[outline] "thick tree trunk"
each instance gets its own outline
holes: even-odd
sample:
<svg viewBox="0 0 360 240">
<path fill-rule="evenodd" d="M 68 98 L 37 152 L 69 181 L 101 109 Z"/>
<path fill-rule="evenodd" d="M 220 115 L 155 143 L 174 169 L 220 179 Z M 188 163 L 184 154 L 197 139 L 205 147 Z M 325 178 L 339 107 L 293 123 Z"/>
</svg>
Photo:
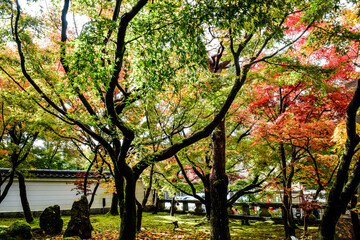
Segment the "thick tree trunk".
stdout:
<svg viewBox="0 0 360 240">
<path fill-rule="evenodd" d="M 228 179 L 225 172 L 225 125 L 223 120 L 217 127 L 211 136 L 212 140 L 213 156 L 213 166 L 210 181 L 211 206 L 210 219 L 210 234 L 211 240 L 227 240 L 231 239 L 230 236 L 228 216 L 227 209 L 227 195 Z"/>
<path fill-rule="evenodd" d="M 319 230 L 319 240 L 333 240 L 335 236 L 335 230 L 338 220 L 358 187 L 360 182 L 360 163 L 358 159 L 357 160 L 353 170 L 350 170 L 350 165 L 353 160 L 356 148 L 360 141 L 359 135 L 357 134 L 356 123 L 356 117 L 360 104 L 360 85 L 357 85 L 354 95 L 346 110 L 346 121 L 347 137 L 343 154 L 334 183 L 329 193 L 327 204 Z"/>
<path fill-rule="evenodd" d="M 135 240 L 136 236 L 136 203 L 135 192 L 136 182 L 131 170 L 132 169 L 126 169 L 128 170 L 126 178 L 125 194 L 124 203 L 124 211 L 121 215 L 120 235 L 119 240 Z"/>
<path fill-rule="evenodd" d="M 337 223 L 341 215 L 342 209 L 340 209 L 338 204 L 334 202 L 330 203 L 328 201 L 328 203 L 327 207 L 323 216 L 323 219 L 320 225 L 319 232 L 319 240 L 334 240 L 335 238 L 335 232 Z"/>
<path fill-rule="evenodd" d="M 116 193 L 118 201 L 120 213 L 120 216 L 122 216 L 125 210 L 125 203 L 124 186 L 124 177 L 119 173 L 116 171 L 114 171 L 114 176 L 116 191 Z"/>
<path fill-rule="evenodd" d="M 17 174 L 19 182 L 20 197 L 23 210 L 25 216 L 26 222 L 30 223 L 34 221 L 32 214 L 27 197 L 26 190 L 25 180 L 22 174 L 18 172 L 17 173 Z"/>
<path fill-rule="evenodd" d="M 119 215 L 118 208 L 118 204 L 119 202 L 118 197 L 116 193 L 113 193 L 111 205 L 110 212 L 110 214 L 116 216 L 114 215 Z"/>
</svg>

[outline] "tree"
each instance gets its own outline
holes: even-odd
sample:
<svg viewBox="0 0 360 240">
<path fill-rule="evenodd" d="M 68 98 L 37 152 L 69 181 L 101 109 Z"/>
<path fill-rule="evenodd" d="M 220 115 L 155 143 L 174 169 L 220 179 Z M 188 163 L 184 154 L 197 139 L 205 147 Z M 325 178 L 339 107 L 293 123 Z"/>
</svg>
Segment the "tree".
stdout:
<svg viewBox="0 0 360 240">
<path fill-rule="evenodd" d="M 354 94 L 351 101 L 346 108 L 346 136 L 342 141 L 344 144 L 337 174 L 328 196 L 327 201 L 328 203 L 320 226 L 319 235 L 319 239 L 334 239 L 335 235 L 335 229 L 341 213 L 345 211 L 360 183 L 360 170 L 359 161 L 357 153 L 360 140 L 358 132 L 357 114 L 360 106 L 360 91 L 359 84 L 353 84 L 352 90 Z M 350 64 L 358 67 L 358 52 L 359 48 L 358 33 L 356 26 L 359 22 L 358 9 L 354 5 L 353 8 L 345 8 L 342 13 L 340 18 L 336 20 L 325 22 L 321 29 L 320 27 L 315 39 L 319 39 L 319 45 L 334 45 L 338 54 L 347 58 Z M 357 74 L 352 75 L 357 79 L 353 83 L 359 82 Z M 323 39 L 324 35 L 328 38 Z"/>
<path fill-rule="evenodd" d="M 136 229 L 135 184 L 142 171 L 154 163 L 170 158 L 182 149 L 208 136 L 219 125 L 245 81 L 252 66 L 274 56 L 301 38 L 302 34 L 292 39 L 287 38 L 284 33 L 286 27 L 282 24 L 293 12 L 299 9 L 306 11 L 302 20 L 310 24 L 334 5 L 331 1 L 320 7 L 317 3 L 298 1 L 283 2 L 263 1 L 256 3 L 252 1 L 237 3 L 220 2 L 215 4 L 211 1 L 188 2 L 156 1 L 150 3 L 146 0 L 123 2 L 97 4 L 91 6 L 81 1 L 72 3 L 75 12 L 86 13 L 91 21 L 83 27 L 83 31 L 77 37 L 76 32 L 68 34 L 68 24 L 66 17 L 70 8 L 70 0 L 64 0 L 60 17 L 53 23 L 47 25 L 60 40 L 58 45 L 53 43 L 47 48 L 42 48 L 35 40 L 31 30 L 40 25 L 23 25 L 24 15 L 17 0 L 15 10 L 11 4 L 5 5 L 10 9 L 12 36 L 15 41 L 20 64 L 13 64 L 14 69 L 31 84 L 35 92 L 34 99 L 49 113 L 65 122 L 79 127 L 102 145 L 108 154 L 114 166 L 115 183 L 117 194 L 124 193 L 124 212 L 121 216 L 120 239 L 130 240 L 135 238 Z M 137 128 L 141 125 L 142 117 L 135 118 L 133 113 L 137 111 L 137 102 L 153 97 L 162 97 L 163 84 L 174 79 L 196 79 L 196 71 L 201 71 L 205 58 L 204 28 L 215 28 L 220 37 L 228 40 L 227 46 L 231 53 L 234 66 L 233 83 L 222 102 L 221 106 L 215 110 L 214 116 L 201 126 L 191 128 L 194 132 L 185 138 L 181 137 L 172 145 L 163 140 L 164 147 L 158 152 L 151 152 L 140 159 L 134 158 L 131 152 L 134 143 L 147 135 Z M 37 64 L 42 61 L 47 62 L 40 69 Z M 60 35 L 54 29 L 61 24 Z M 272 51 L 278 44 L 282 46 L 278 50 Z M 61 68 L 53 68 L 58 65 L 58 56 Z M 13 76 L 13 81 L 20 81 Z M 58 79 L 64 80 L 57 84 Z"/>
<path fill-rule="evenodd" d="M 296 177 L 298 181 L 309 183 L 308 176 L 313 174 L 313 185 L 317 185 L 317 191 L 313 198 L 314 202 L 321 191 L 329 184 L 337 165 L 330 167 L 333 159 L 328 150 L 332 147 L 331 137 L 337 124 L 344 115 L 344 107 L 350 99 L 343 89 L 335 86 L 341 81 L 346 82 L 350 77 L 349 71 L 337 70 L 331 74 L 332 64 L 347 61 L 342 57 L 337 57 L 332 50 L 312 52 L 312 58 L 308 59 L 303 56 L 297 57 L 296 49 L 290 49 L 286 54 L 294 57 L 288 60 L 284 59 L 277 59 L 271 63 L 270 69 L 264 68 L 265 72 L 260 74 L 258 78 L 265 75 L 269 78 L 268 82 L 263 82 L 253 91 L 255 96 L 250 105 L 250 110 L 254 115 L 257 123 L 252 133 L 256 138 L 258 142 L 266 141 L 278 156 L 281 175 L 279 181 L 283 195 L 282 200 L 285 212 L 284 222 L 286 238 L 295 235 L 295 224 L 292 214 L 292 183 Z M 325 58 L 331 55 L 332 60 L 320 67 L 316 66 L 318 58 Z M 344 63 L 346 69 L 352 69 Z M 306 177 L 300 177 L 302 173 Z"/>
<path fill-rule="evenodd" d="M 10 97 L 16 95 L 14 90 L 15 89 L 8 85 L 1 85 L 4 86 L 9 86 L 0 89 L 1 114 L 1 130 L 0 145 L 2 150 L 2 154 L 0 157 L 0 166 L 10 168 L 8 174 L 0 180 L 0 186 L 5 186 L 0 195 L 0 204 L 4 199 L 13 183 L 15 177 L 17 177 L 19 181 L 19 188 L 22 207 L 27 222 L 32 222 L 33 218 L 27 198 L 25 180 L 23 174 L 23 169 L 31 165 L 31 159 L 34 159 L 31 152 L 32 152 L 34 144 L 41 130 L 40 126 L 37 130 L 32 127 L 39 122 L 29 117 L 37 110 L 30 104 L 19 104 Z"/>
</svg>

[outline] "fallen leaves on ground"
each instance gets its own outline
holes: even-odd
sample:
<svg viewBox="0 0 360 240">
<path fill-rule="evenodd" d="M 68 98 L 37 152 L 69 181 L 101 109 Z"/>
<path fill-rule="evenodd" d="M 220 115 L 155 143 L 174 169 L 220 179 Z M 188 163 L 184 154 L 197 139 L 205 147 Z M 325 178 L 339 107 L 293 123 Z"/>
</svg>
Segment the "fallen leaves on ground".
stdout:
<svg viewBox="0 0 360 240">
<path fill-rule="evenodd" d="M 210 235 L 207 233 L 200 231 L 202 232 L 189 232 L 181 230 L 171 231 L 167 231 L 159 233 L 143 230 L 137 235 L 137 239 L 140 240 L 160 239 L 191 239 L 202 240 L 209 239 Z"/>
<path fill-rule="evenodd" d="M 208 233 L 204 232 L 189 232 L 182 230 L 169 231 L 161 232 L 153 232 L 145 230 L 142 230 L 137 236 L 136 240 L 142 240 L 165 239 L 178 239 L 191 240 L 195 239 L 198 240 L 202 240 L 209 239 L 210 237 Z M 117 240 L 119 236 L 119 232 L 117 231 L 108 231 L 105 230 L 97 232 L 93 232 L 91 240 Z M 63 235 L 59 235 L 57 236 L 45 236 L 41 237 L 39 236 L 35 236 L 35 239 L 41 239 L 43 240 L 48 239 L 55 240 L 59 240 L 63 239 Z"/>
</svg>

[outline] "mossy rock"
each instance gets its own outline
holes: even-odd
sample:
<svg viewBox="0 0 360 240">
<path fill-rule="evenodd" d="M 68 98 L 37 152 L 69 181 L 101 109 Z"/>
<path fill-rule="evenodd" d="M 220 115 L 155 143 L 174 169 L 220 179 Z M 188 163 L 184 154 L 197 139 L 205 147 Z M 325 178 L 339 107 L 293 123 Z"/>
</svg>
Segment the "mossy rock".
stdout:
<svg viewBox="0 0 360 240">
<path fill-rule="evenodd" d="M 25 240 L 32 239 L 33 236 L 31 232 L 31 228 L 30 225 L 24 222 L 20 221 L 13 223 L 8 229 L 7 232 L 13 239 L 20 240 Z"/>
<path fill-rule="evenodd" d="M 5 231 L 9 228 L 6 226 L 0 226 L 0 233 L 1 231 Z"/>
<path fill-rule="evenodd" d="M 88 203 L 86 196 L 82 196 L 81 198 L 75 201 L 74 202 L 71 211 L 71 218 L 69 222 L 65 232 L 63 236 L 66 237 L 78 236 L 82 239 L 86 239 L 91 238 L 91 235 L 93 228 L 90 221 L 90 215 Z"/>
<path fill-rule="evenodd" d="M 49 207 L 44 210 L 40 216 L 40 228 L 44 230 L 46 234 L 53 235 L 60 234 L 62 231 L 63 225 L 63 221 L 61 218 L 60 209 L 59 205 L 55 205 Z"/>
<path fill-rule="evenodd" d="M 3 240 L 12 240 L 15 238 L 13 238 L 8 234 L 6 230 L 0 230 L 0 239 Z"/>
</svg>

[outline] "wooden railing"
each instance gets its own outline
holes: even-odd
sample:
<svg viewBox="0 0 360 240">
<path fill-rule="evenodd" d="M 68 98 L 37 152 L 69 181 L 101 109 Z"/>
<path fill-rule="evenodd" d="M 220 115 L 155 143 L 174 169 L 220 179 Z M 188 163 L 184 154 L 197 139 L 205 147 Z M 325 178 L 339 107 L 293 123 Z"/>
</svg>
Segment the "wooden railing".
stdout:
<svg viewBox="0 0 360 240">
<path fill-rule="evenodd" d="M 204 208 L 205 208 L 203 204 L 198 200 L 175 200 L 175 210 L 176 212 L 187 213 L 192 212 L 199 215 L 204 214 L 205 214 Z M 159 211 L 170 211 L 171 207 L 171 204 L 172 200 L 170 199 L 168 200 L 160 200 L 159 203 Z"/>
<path fill-rule="evenodd" d="M 242 219 L 246 221 L 251 220 L 272 220 L 278 222 L 282 220 L 282 213 L 283 209 L 282 207 L 282 203 L 273 203 L 243 202 L 238 203 L 234 203 L 231 209 L 228 209 L 229 217 L 234 218 Z M 200 201 L 196 200 L 175 200 L 175 208 L 174 210 L 178 213 L 193 213 L 199 215 L 205 214 L 205 207 Z M 160 200 L 159 205 L 159 211 L 170 211 L 172 199 L 168 200 Z M 293 209 L 297 209 L 300 207 L 296 204 L 293 204 Z M 301 218 L 301 215 L 296 216 L 294 213 L 294 218 Z M 319 215 L 322 216 L 321 209 Z M 274 213 L 277 212 L 277 214 Z"/>
</svg>

